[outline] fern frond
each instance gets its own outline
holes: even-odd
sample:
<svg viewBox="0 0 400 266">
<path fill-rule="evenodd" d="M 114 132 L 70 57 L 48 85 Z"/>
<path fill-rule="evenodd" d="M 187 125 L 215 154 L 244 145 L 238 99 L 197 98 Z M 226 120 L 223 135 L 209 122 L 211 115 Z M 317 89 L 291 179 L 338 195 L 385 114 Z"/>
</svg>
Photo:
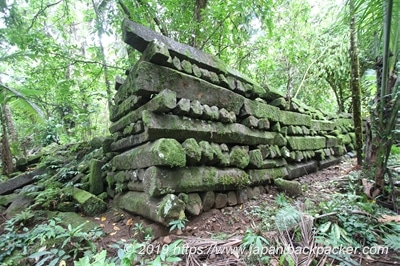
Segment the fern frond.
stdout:
<svg viewBox="0 0 400 266">
<path fill-rule="evenodd" d="M 388 234 L 383 238 L 385 245 L 392 249 L 396 250 L 400 250 L 400 235 Z"/>
<path fill-rule="evenodd" d="M 300 213 L 294 206 L 288 205 L 280 209 L 277 213 L 275 218 L 275 222 L 278 229 L 282 230 L 286 230 L 292 228 L 298 224 L 300 220 Z"/>
</svg>

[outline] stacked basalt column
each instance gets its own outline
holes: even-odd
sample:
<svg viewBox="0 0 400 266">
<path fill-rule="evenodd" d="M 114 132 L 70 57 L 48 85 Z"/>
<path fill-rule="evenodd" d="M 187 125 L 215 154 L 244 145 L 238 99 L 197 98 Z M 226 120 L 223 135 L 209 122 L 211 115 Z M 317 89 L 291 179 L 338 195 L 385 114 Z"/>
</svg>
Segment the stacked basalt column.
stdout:
<svg viewBox="0 0 400 266">
<path fill-rule="evenodd" d="M 338 162 L 340 156 L 352 148 L 353 138 L 351 119 L 344 117 L 329 121 L 326 115 L 296 101 L 288 101 L 280 93 L 265 89 L 247 77 L 226 67 L 220 60 L 192 47 L 178 43 L 131 21 L 125 20 L 123 26 L 124 41 L 142 53 L 142 57 L 130 70 L 125 80 L 117 80 L 115 102 L 110 113 L 112 124 L 110 128 L 114 141 L 111 145 L 112 151 L 118 153 L 111 161 L 112 169 L 107 176 L 109 188 L 117 192 L 115 200 L 120 207 L 166 225 L 173 220 L 195 215 L 211 209 L 239 204 L 264 192 L 266 185 L 271 185 L 276 178 L 292 179 Z"/>
</svg>

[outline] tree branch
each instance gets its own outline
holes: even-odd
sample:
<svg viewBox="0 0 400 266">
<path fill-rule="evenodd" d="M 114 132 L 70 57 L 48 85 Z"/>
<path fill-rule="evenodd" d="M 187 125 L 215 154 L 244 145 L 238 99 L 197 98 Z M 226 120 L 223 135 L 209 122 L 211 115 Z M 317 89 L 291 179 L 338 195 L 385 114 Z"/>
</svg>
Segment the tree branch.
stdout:
<svg viewBox="0 0 400 266">
<path fill-rule="evenodd" d="M 28 28 L 27 31 L 28 33 L 31 28 L 32 28 L 36 21 L 39 16 L 40 15 L 47 9 L 58 4 L 62 2 L 64 0 L 59 0 L 58 2 L 52 3 L 47 5 L 43 8 L 38 11 L 38 13 L 36 13 L 32 20 L 31 24 Z"/>
</svg>

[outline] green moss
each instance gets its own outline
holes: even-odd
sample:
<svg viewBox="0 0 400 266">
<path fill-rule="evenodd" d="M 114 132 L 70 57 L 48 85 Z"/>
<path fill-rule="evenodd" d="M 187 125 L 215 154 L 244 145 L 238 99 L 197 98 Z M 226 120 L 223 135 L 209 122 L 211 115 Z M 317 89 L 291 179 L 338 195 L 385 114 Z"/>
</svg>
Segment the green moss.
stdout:
<svg viewBox="0 0 400 266">
<path fill-rule="evenodd" d="M 243 188 L 250 184 L 250 180 L 248 174 L 238 177 L 233 177 L 228 175 L 224 175 L 219 178 L 220 183 L 225 187 L 232 187 L 233 184 L 237 189 L 239 189 Z"/>
<path fill-rule="evenodd" d="M 184 212 L 185 208 L 185 203 L 176 196 L 177 195 L 171 194 L 167 194 L 162 200 L 159 205 L 157 212 L 158 215 L 163 218 L 163 220 L 167 223 L 174 220 L 183 219 L 186 217 Z"/>
<path fill-rule="evenodd" d="M 233 147 L 230 153 L 230 162 L 232 166 L 236 166 L 239 168 L 243 169 L 247 167 L 250 161 L 250 157 L 247 151 L 241 147 L 237 146 Z"/>
<path fill-rule="evenodd" d="M 263 159 L 261 151 L 258 149 L 254 150 L 249 151 L 250 163 L 249 161 L 250 166 L 256 167 L 257 168 L 261 167 L 263 163 Z"/>
</svg>

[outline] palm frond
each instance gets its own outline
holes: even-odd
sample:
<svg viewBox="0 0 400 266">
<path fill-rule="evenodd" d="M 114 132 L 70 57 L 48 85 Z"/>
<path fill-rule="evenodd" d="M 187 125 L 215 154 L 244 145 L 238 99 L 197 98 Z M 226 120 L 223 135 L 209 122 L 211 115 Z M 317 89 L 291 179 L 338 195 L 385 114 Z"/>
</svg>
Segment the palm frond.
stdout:
<svg viewBox="0 0 400 266">
<path fill-rule="evenodd" d="M 14 89 L 4 85 L 0 83 L 0 87 L 4 89 L 11 94 L 12 97 L 16 97 L 22 100 L 40 116 L 38 117 L 44 118 L 44 115 L 42 111 L 36 104 L 29 100 L 26 96 Z M 6 97 L 5 100 L 10 99 L 10 97 Z"/>
</svg>

